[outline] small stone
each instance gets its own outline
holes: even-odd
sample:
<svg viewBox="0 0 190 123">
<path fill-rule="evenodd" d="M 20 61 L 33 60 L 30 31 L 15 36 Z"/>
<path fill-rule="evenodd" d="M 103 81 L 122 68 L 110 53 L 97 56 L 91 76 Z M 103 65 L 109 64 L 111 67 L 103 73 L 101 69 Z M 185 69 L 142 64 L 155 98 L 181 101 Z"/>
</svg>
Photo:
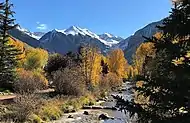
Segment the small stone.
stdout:
<svg viewBox="0 0 190 123">
<path fill-rule="evenodd" d="M 89 112 L 85 111 L 84 112 L 83 114 L 85 115 L 89 115 Z"/>
<path fill-rule="evenodd" d="M 100 120 L 108 120 L 109 118 L 107 115 L 103 114 L 102 113 L 99 117 Z"/>
<path fill-rule="evenodd" d="M 71 113 L 75 113 L 77 111 L 73 109 L 72 111 L 71 109 Z"/>
<path fill-rule="evenodd" d="M 68 118 L 73 118 L 73 116 L 71 115 L 69 115 Z"/>
</svg>

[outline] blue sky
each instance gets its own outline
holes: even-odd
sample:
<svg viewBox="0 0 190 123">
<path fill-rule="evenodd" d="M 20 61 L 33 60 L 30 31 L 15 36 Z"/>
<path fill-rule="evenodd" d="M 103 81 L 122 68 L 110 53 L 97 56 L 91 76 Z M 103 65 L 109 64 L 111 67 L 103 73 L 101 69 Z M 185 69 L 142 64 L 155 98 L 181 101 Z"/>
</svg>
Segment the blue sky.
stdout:
<svg viewBox="0 0 190 123">
<path fill-rule="evenodd" d="M 73 25 L 78 26 L 82 28 L 87 28 L 96 33 L 100 34 L 106 32 L 108 32 L 122 37 L 126 37 L 132 34 L 139 29 L 144 26 L 151 22 L 160 20 L 169 15 L 169 11 L 171 10 L 171 5 L 170 0 L 10 0 L 14 5 L 14 11 L 16 12 L 15 16 L 17 24 L 18 23 L 23 27 L 31 31 L 41 31 L 46 32 L 53 29 L 64 29 L 69 27 Z"/>
</svg>

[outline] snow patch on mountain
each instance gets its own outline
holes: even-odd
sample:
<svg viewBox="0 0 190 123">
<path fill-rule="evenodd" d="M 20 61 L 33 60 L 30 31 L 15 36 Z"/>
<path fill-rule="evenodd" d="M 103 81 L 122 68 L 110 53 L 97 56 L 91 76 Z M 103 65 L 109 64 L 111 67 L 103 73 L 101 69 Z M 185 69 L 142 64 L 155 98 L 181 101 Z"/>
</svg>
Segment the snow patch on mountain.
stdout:
<svg viewBox="0 0 190 123">
<path fill-rule="evenodd" d="M 117 44 L 123 40 L 125 40 L 123 38 L 116 36 L 113 35 L 109 33 L 105 33 L 98 36 L 101 38 L 101 39 L 106 41 L 108 45 L 113 46 Z"/>
<path fill-rule="evenodd" d="M 123 39 L 117 36 L 113 36 L 112 34 L 106 33 L 101 35 L 97 35 L 97 34 L 92 32 L 89 30 L 85 28 L 75 27 L 77 26 L 72 26 L 67 29 L 62 30 L 56 29 L 52 31 L 57 32 L 58 32 L 62 33 L 66 35 L 71 35 L 76 36 L 74 35 L 79 35 L 79 34 L 84 36 L 88 36 L 92 38 L 97 39 L 106 45 L 110 47 L 111 47 L 116 44 L 118 44 L 122 39 L 123 41 Z"/>
<path fill-rule="evenodd" d="M 22 32 L 26 34 L 35 39 L 39 40 L 44 34 L 44 33 L 37 32 L 35 33 L 36 32 L 31 32 L 26 29 L 21 27 L 22 26 L 18 26 L 15 28 Z"/>
<path fill-rule="evenodd" d="M 123 39 L 117 36 L 111 35 L 113 34 L 106 33 L 99 35 L 96 34 L 89 30 L 85 28 L 81 28 L 76 26 L 72 26 L 67 29 L 59 30 L 61 29 L 55 29 L 51 31 L 51 37 L 53 37 L 57 32 L 67 35 L 72 35 L 74 36 L 79 35 L 88 36 L 94 39 L 98 39 L 101 42 L 110 47 L 112 47 L 112 46 L 117 44 L 121 41 L 123 40 Z M 30 36 L 31 37 L 36 39 L 38 40 L 46 33 L 38 32 L 31 32 L 26 29 L 19 26 L 15 27 L 22 32 Z M 45 41 L 49 40 L 48 38 L 47 40 L 43 40 Z"/>
</svg>

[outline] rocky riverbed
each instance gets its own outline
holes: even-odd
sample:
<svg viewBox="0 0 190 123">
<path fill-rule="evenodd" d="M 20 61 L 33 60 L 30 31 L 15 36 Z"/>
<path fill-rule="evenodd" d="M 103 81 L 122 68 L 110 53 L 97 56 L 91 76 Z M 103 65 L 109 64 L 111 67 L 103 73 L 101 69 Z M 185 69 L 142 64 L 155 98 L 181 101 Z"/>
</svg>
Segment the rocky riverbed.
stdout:
<svg viewBox="0 0 190 123">
<path fill-rule="evenodd" d="M 74 113 L 63 114 L 63 115 L 59 120 L 50 122 L 51 123 L 130 123 L 128 115 L 123 112 L 121 112 L 117 110 L 107 109 L 103 109 L 106 107 L 115 107 L 116 102 L 112 97 L 111 95 L 117 95 L 121 96 L 126 99 L 131 100 L 132 98 L 132 96 L 129 89 L 129 83 L 126 83 L 122 85 L 121 91 L 117 92 L 115 92 L 111 93 L 107 100 L 99 105 L 94 106 L 95 107 L 97 108 L 99 106 L 99 108 L 97 109 L 84 109 Z"/>
</svg>

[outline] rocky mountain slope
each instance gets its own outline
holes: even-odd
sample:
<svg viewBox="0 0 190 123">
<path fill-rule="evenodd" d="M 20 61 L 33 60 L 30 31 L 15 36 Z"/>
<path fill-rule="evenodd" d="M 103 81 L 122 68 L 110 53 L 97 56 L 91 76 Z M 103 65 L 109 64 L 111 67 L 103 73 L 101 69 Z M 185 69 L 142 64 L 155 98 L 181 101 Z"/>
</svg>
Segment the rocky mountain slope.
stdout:
<svg viewBox="0 0 190 123">
<path fill-rule="evenodd" d="M 55 29 L 45 34 L 39 41 L 41 42 L 41 46 L 51 52 L 57 52 L 62 54 L 67 52 L 70 51 L 77 51 L 79 46 L 85 44 L 90 44 L 99 48 L 100 48 L 101 51 L 105 53 L 108 49 L 119 42 L 123 40 L 122 38 L 106 33 L 101 35 L 98 35 L 94 33 L 87 29 L 83 29 L 79 27 L 71 26 L 70 28 L 63 30 L 61 30 Z"/>
<path fill-rule="evenodd" d="M 115 47 L 124 50 L 125 56 L 129 62 L 130 63 L 132 63 L 132 57 L 136 50 L 139 46 L 139 45 L 145 41 L 145 38 L 144 40 L 143 36 L 147 37 L 151 37 L 152 36 L 157 32 L 159 31 L 156 27 L 156 26 L 161 25 L 162 25 L 162 21 L 157 21 L 159 22 L 154 22 L 149 24 L 143 28 L 135 32 L 134 35 L 133 35 L 118 43 Z"/>
<path fill-rule="evenodd" d="M 22 28 L 19 26 L 17 26 L 17 27 L 9 31 L 9 34 L 15 38 L 33 47 L 39 47 L 40 46 L 40 42 L 34 37 L 38 37 L 36 36 L 32 33 L 27 30 Z"/>
<path fill-rule="evenodd" d="M 125 39 L 121 38 L 122 37 L 111 35 L 113 34 L 106 33 L 98 35 L 94 33 L 87 29 L 74 26 L 72 26 L 67 29 L 61 30 L 55 29 L 46 33 L 40 32 L 31 32 L 18 26 L 17 28 L 13 29 L 9 32 L 12 36 L 24 42 L 33 47 L 40 47 L 45 49 L 49 51 L 50 52 L 55 52 L 63 54 L 73 50 L 73 52 L 77 51 L 79 46 L 85 44 L 90 44 L 94 46 L 96 46 L 104 53 L 111 49 L 118 48 L 122 49 L 124 52 L 126 57 L 130 64 L 131 62 L 132 64 L 132 57 L 136 50 L 139 45 L 144 42 L 144 40 L 143 36 L 148 37 L 149 37 L 153 36 L 156 32 L 160 31 L 156 28 L 157 25 L 161 25 L 163 21 L 157 21 L 159 22 L 154 22 L 150 24 L 139 30 L 129 37 Z"/>
</svg>

